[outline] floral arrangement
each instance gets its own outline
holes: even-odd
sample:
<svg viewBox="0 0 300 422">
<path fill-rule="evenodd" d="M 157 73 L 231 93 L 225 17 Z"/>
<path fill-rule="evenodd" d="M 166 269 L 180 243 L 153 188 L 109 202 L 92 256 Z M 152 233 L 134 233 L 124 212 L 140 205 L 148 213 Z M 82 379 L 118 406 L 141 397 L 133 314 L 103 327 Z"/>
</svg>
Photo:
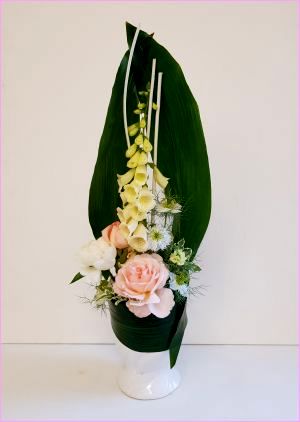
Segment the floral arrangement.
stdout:
<svg viewBox="0 0 300 422">
<path fill-rule="evenodd" d="M 207 227 L 210 213 L 210 182 L 207 155 L 198 109 L 178 65 L 165 49 L 155 42 L 151 36 L 127 23 L 127 33 L 130 49 L 123 58 L 116 78 L 90 190 L 89 215 L 95 239 L 80 249 L 81 269 L 71 283 L 85 277 L 96 287 L 92 302 L 98 308 L 110 308 L 113 331 L 123 343 L 134 350 L 151 352 L 170 349 L 171 367 L 175 364 L 186 324 L 186 299 L 193 291 L 190 285 L 191 276 L 201 268 L 195 263 L 195 254 Z M 156 66 L 162 66 L 163 71 L 157 72 Z M 127 104 L 130 104 L 131 113 L 127 113 Z M 138 329 L 141 341 L 136 340 Z M 161 84 L 163 73 L 165 83 Z M 155 58 L 149 59 L 155 53 Z"/>
<path fill-rule="evenodd" d="M 117 208 L 117 213 L 119 220 L 114 222 L 102 230 L 102 236 L 84 246 L 80 251 L 81 263 L 82 267 L 74 282 L 84 276 L 94 283 L 98 283 L 93 301 L 97 307 L 102 307 L 109 301 L 113 301 L 116 305 L 125 300 L 128 310 L 141 319 L 152 314 L 159 318 L 164 318 L 168 316 L 176 301 L 180 301 L 188 296 L 190 277 L 193 272 L 201 270 L 191 259 L 192 250 L 184 247 L 184 238 L 175 244 L 172 233 L 173 220 L 182 210 L 182 206 L 166 194 L 165 190 L 168 184 L 168 180 L 153 162 L 151 154 L 154 148 L 147 135 L 147 112 L 151 107 L 158 112 L 157 103 L 149 103 L 150 83 L 147 90 L 139 93 L 140 97 L 137 106 L 133 113 L 139 115 L 141 120 L 128 127 L 128 135 L 135 138 L 126 151 L 127 165 L 129 169 L 125 174 L 117 175 L 117 179 L 122 206 Z"/>
</svg>

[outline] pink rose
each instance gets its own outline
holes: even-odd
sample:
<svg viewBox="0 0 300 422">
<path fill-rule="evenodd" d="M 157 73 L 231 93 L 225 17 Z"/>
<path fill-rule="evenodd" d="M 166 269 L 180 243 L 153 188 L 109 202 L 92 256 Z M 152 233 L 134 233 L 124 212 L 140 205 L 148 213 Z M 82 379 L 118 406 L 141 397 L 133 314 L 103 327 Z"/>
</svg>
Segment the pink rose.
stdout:
<svg viewBox="0 0 300 422">
<path fill-rule="evenodd" d="M 128 243 L 127 241 L 122 234 L 119 229 L 120 223 L 121 222 L 117 221 L 108 226 L 103 230 L 102 231 L 102 235 L 103 237 L 106 241 L 114 246 L 118 249 L 123 249 L 128 247 Z"/>
<path fill-rule="evenodd" d="M 169 273 L 161 257 L 157 254 L 148 254 L 144 253 L 131 258 L 119 269 L 112 287 L 118 295 L 129 298 L 126 304 L 129 310 L 137 316 L 141 318 L 153 314 L 160 318 L 164 318 L 168 316 L 175 303 L 172 290 L 164 287 L 169 276 Z"/>
</svg>

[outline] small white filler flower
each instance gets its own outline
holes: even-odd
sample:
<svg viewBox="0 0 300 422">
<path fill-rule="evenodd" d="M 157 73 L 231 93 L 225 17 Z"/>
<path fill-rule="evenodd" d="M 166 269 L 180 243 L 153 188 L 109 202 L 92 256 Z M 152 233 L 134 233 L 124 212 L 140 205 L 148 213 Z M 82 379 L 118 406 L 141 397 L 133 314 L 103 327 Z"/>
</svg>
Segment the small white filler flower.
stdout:
<svg viewBox="0 0 300 422">
<path fill-rule="evenodd" d="M 158 203 L 156 207 L 156 211 L 160 213 L 167 213 L 176 214 L 181 212 L 182 208 L 182 206 L 174 200 L 173 199 L 169 200 L 166 198 L 165 198 L 160 202 Z"/>
<path fill-rule="evenodd" d="M 156 252 L 156 251 L 165 249 L 172 241 L 172 235 L 170 231 L 163 226 L 161 225 L 153 225 L 149 230 L 148 239 L 149 249 Z"/>
<path fill-rule="evenodd" d="M 175 274 L 171 272 L 169 273 L 170 277 L 169 284 L 170 284 L 170 288 L 175 291 L 178 291 L 182 297 L 188 297 L 188 285 L 184 283 L 180 283 L 177 281 L 182 281 L 177 279 L 181 277 L 179 277 Z"/>
</svg>

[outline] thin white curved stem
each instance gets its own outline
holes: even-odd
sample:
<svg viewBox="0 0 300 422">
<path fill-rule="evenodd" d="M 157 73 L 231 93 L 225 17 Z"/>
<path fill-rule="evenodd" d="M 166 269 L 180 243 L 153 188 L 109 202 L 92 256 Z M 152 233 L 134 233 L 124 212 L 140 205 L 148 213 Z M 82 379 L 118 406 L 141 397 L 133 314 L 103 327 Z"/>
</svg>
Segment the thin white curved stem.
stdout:
<svg viewBox="0 0 300 422">
<path fill-rule="evenodd" d="M 162 77 L 163 73 L 159 71 L 158 75 L 157 96 L 157 108 L 155 118 L 154 139 L 153 160 L 154 165 L 157 166 L 158 145 L 159 120 L 161 101 L 161 95 Z M 152 179 L 152 191 L 155 196 L 156 194 L 156 182 L 154 176 Z M 155 219 L 154 215 L 153 214 L 152 222 L 154 225 Z"/>
<path fill-rule="evenodd" d="M 146 137 L 150 140 L 151 121 L 152 105 L 153 101 L 153 97 L 155 78 L 156 63 L 156 59 L 152 59 L 152 68 L 150 86 L 150 91 L 148 105 L 148 113 L 147 124 Z M 148 168 L 148 186 L 152 191 L 153 181 L 153 171 L 149 166 Z M 150 151 L 148 154 L 148 162 L 151 163 L 153 162 L 152 155 Z"/>
<path fill-rule="evenodd" d="M 148 107 L 148 115 L 147 128 L 147 132 L 146 134 L 148 139 L 150 138 L 151 122 L 152 107 L 153 99 L 153 95 L 155 78 L 156 60 L 157 59 L 153 59 L 152 62 L 152 71 L 151 76 L 150 91 Z"/>
<path fill-rule="evenodd" d="M 154 142 L 154 160 L 153 158 L 154 165 L 157 165 L 158 145 L 158 140 L 159 124 L 159 120 L 161 101 L 161 93 L 162 79 L 163 73 L 159 71 L 158 76 L 157 96 L 157 107 L 155 119 L 155 123 Z"/>
<path fill-rule="evenodd" d="M 137 40 L 140 29 L 140 26 L 138 26 L 135 33 L 132 43 L 129 55 L 127 67 L 126 71 L 124 87 L 123 96 L 123 116 L 125 133 L 127 145 L 128 149 L 130 146 L 130 140 L 128 132 L 127 115 L 127 93 L 129 77 L 133 54 L 134 50 Z"/>
</svg>

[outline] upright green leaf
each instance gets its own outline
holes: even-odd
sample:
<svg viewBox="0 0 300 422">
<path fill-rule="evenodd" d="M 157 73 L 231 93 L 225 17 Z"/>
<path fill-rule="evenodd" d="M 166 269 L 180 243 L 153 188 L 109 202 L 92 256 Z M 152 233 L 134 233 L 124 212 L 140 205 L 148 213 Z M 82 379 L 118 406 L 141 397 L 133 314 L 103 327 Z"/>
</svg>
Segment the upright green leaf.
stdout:
<svg viewBox="0 0 300 422">
<path fill-rule="evenodd" d="M 209 221 L 211 208 L 211 194 L 209 166 L 204 136 L 197 104 L 189 88 L 179 65 L 166 49 L 155 41 L 152 36 L 140 31 L 134 53 L 129 82 L 127 99 L 128 121 L 129 125 L 136 121 L 136 115 L 131 112 L 136 106 L 138 92 L 144 89 L 151 76 L 152 59 L 157 58 L 157 72 L 163 72 L 158 149 L 158 166 L 166 177 L 171 178 L 169 183 L 172 194 L 180 198 L 184 211 L 180 217 L 176 232 L 176 241 L 184 237 L 186 246 L 192 248 L 194 256 L 204 236 Z M 126 149 L 126 140 L 124 131 L 122 103 L 125 75 L 128 58 L 128 51 L 124 56 L 119 67 L 113 88 L 105 124 L 101 138 L 97 160 L 90 188 L 89 205 L 89 219 L 95 238 L 99 237 L 103 228 L 117 219 L 116 209 L 120 204 L 116 175 L 126 172 L 126 159 L 124 153 Z M 136 28 L 127 23 L 127 40 L 130 47 Z"/>
</svg>

